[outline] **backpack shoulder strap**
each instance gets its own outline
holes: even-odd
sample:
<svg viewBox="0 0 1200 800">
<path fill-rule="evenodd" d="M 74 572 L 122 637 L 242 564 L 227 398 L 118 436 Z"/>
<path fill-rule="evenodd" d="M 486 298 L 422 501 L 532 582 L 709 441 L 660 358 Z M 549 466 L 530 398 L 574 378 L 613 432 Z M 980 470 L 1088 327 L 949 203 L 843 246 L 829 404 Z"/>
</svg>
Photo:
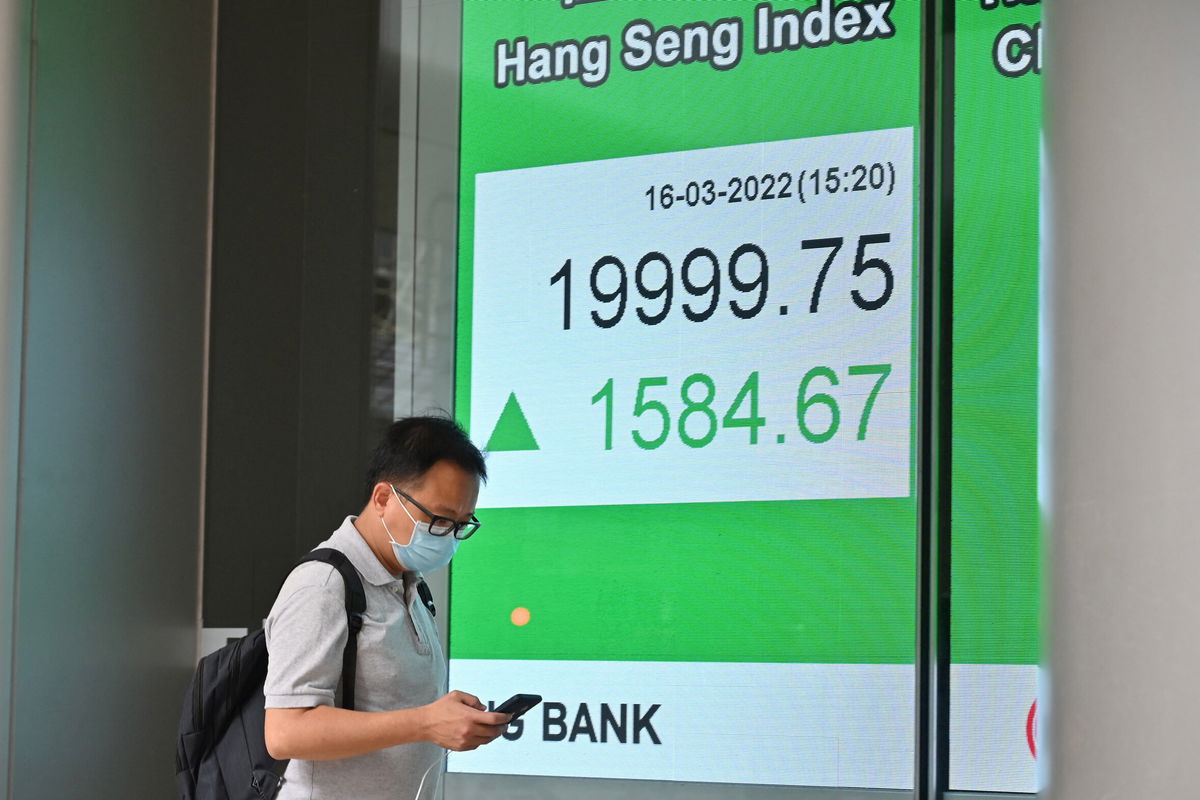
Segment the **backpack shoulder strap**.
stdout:
<svg viewBox="0 0 1200 800">
<path fill-rule="evenodd" d="M 418 594 L 423 604 L 429 611 L 432 616 L 436 616 L 436 609 L 431 590 L 422 578 L 417 584 L 417 588 Z"/>
<path fill-rule="evenodd" d="M 320 548 L 310 552 L 300 559 L 300 563 L 316 561 L 331 565 L 340 573 L 345 585 L 345 601 L 349 634 L 343 653 L 342 686 L 342 707 L 350 710 L 354 710 L 354 692 L 357 656 L 357 636 L 362 626 L 362 618 L 366 607 L 365 592 L 358 572 L 345 554 L 338 550 L 330 548 Z"/>
</svg>

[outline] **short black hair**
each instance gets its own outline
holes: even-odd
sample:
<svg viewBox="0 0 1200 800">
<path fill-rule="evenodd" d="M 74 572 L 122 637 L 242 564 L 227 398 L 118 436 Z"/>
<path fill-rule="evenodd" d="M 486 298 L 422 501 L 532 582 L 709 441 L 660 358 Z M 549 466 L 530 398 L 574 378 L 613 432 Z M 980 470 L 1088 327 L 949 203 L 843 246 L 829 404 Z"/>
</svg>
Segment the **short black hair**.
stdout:
<svg viewBox="0 0 1200 800">
<path fill-rule="evenodd" d="M 383 438 L 372 454 L 366 478 L 366 490 L 368 500 L 375 485 L 382 481 L 405 483 L 420 479 L 437 461 L 448 460 L 486 483 L 487 473 L 483 455 L 456 421 L 448 416 L 415 416 L 399 419 L 390 424 Z"/>
</svg>

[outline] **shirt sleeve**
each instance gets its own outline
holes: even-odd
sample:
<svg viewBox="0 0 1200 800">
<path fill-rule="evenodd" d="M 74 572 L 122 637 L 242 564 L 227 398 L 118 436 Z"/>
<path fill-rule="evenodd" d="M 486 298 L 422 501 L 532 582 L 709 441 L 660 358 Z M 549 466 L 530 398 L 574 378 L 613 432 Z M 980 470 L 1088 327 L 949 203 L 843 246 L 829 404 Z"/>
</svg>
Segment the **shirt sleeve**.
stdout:
<svg viewBox="0 0 1200 800">
<path fill-rule="evenodd" d="M 264 686 L 265 708 L 308 708 L 320 705 L 334 705 L 342 670 L 343 652 L 348 636 L 343 583 L 335 568 L 325 564 L 309 563 L 300 566 L 289 576 L 264 624 L 268 653 L 268 668 Z"/>
</svg>

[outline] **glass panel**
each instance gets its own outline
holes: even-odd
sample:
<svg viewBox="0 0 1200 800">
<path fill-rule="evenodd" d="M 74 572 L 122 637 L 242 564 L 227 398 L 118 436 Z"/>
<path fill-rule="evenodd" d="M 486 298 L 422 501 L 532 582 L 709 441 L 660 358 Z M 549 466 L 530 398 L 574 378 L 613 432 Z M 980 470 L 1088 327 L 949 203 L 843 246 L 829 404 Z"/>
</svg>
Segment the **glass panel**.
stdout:
<svg viewBox="0 0 1200 800">
<path fill-rule="evenodd" d="M 1035 792 L 1039 625 L 1039 300 L 1041 69 L 1040 6 L 983 0 L 955 3 L 955 134 L 953 358 L 952 547 L 953 555 L 950 788 L 962 790 Z"/>
<path fill-rule="evenodd" d="M 916 521 L 915 407 L 920 3 L 543 0 L 466 0 L 463 6 L 456 413 L 489 452 L 490 481 L 480 498 L 482 530 L 460 549 L 452 571 L 450 680 L 496 703 L 519 691 L 545 696 L 506 742 L 449 758 L 454 772 L 836 787 L 912 788 Z"/>
</svg>

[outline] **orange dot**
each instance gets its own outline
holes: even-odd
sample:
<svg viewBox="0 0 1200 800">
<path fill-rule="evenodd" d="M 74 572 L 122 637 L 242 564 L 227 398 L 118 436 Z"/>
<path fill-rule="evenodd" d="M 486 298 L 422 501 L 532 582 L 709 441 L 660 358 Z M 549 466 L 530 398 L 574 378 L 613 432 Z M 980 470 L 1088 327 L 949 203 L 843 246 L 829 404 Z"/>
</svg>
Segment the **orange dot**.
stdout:
<svg viewBox="0 0 1200 800">
<path fill-rule="evenodd" d="M 519 626 L 523 626 L 529 623 L 531 616 L 530 612 L 527 608 L 521 607 L 516 607 L 511 614 L 511 620 L 514 625 Z"/>
</svg>

